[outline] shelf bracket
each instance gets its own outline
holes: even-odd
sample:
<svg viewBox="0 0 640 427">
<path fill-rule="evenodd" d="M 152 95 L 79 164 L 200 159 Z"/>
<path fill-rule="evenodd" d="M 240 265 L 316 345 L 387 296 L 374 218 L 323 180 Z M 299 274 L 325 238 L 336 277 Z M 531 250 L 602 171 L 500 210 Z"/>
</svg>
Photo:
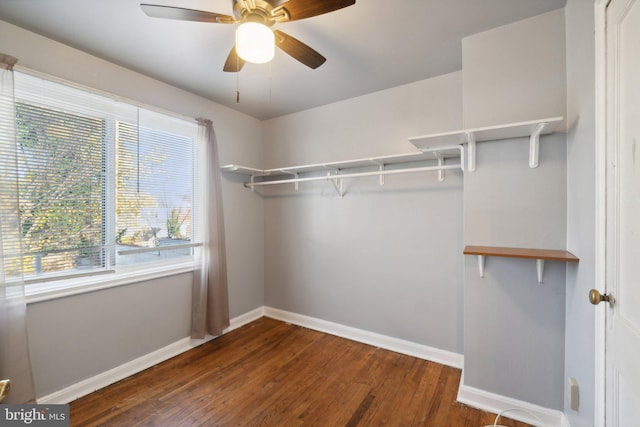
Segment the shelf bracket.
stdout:
<svg viewBox="0 0 640 427">
<path fill-rule="evenodd" d="M 291 175 L 293 176 L 295 180 L 294 183 L 294 187 L 295 191 L 298 191 L 299 189 L 299 182 L 297 181 L 299 178 L 299 173 L 297 172 L 293 172 L 286 170 L 280 170 L 281 173 Z"/>
<path fill-rule="evenodd" d="M 542 259 L 537 259 L 536 262 L 537 277 L 539 283 L 543 283 L 543 278 L 545 261 Z M 483 255 L 477 255 L 477 259 L 480 278 L 484 278 L 485 272 L 485 261 L 486 257 Z"/>
<path fill-rule="evenodd" d="M 385 183 L 385 174 L 384 176 L 385 165 L 383 162 L 372 159 L 370 161 L 378 166 L 380 174 L 379 177 L 379 183 L 382 187 Z"/>
<path fill-rule="evenodd" d="M 537 168 L 539 165 L 539 139 L 542 132 L 548 123 L 544 122 L 538 124 L 530 136 L 529 168 Z"/>
<path fill-rule="evenodd" d="M 477 258 L 478 265 L 480 277 L 483 278 L 484 278 L 485 270 L 485 256 L 483 255 L 478 255 Z"/>
<path fill-rule="evenodd" d="M 476 141 L 475 136 L 473 132 L 466 132 L 465 134 L 468 146 L 468 170 L 473 173 L 476 169 Z"/>
<path fill-rule="evenodd" d="M 544 266 L 545 262 L 543 259 L 537 259 L 536 262 L 537 275 L 538 281 L 539 283 L 543 283 Z"/>
<path fill-rule="evenodd" d="M 438 161 L 438 166 L 441 167 L 444 165 L 444 160 L 443 156 L 439 153 L 437 152 L 432 153 L 434 154 Z M 445 178 L 445 173 L 444 169 L 439 169 L 438 172 L 438 181 L 440 182 L 444 182 Z"/>
<path fill-rule="evenodd" d="M 345 193 L 343 185 L 343 179 L 339 177 L 340 172 L 337 169 L 335 175 L 331 175 L 330 171 L 327 172 L 327 179 L 331 181 L 334 187 L 338 193 L 340 197 L 340 198 L 344 198 Z"/>
<path fill-rule="evenodd" d="M 536 266 L 538 282 L 543 284 L 543 279 L 545 260 L 541 259 L 536 259 Z M 484 278 L 485 272 L 485 255 L 477 255 L 477 259 L 480 278 Z"/>
</svg>

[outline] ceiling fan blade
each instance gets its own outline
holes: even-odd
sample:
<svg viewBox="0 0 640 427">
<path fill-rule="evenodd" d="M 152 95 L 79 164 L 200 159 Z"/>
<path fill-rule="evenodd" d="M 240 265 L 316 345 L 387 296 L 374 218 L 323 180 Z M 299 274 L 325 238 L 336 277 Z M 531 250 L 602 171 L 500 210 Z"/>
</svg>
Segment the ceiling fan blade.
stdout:
<svg viewBox="0 0 640 427">
<path fill-rule="evenodd" d="M 234 45 L 231 50 L 227 58 L 223 68 L 223 72 L 239 72 L 242 68 L 245 63 L 245 61 L 237 55 L 236 50 Z"/>
<path fill-rule="evenodd" d="M 227 15 L 204 11 L 182 8 L 178 7 L 147 4 L 139 4 L 145 14 L 151 17 L 160 18 L 213 23 L 234 23 L 235 19 L 231 16 Z"/>
<path fill-rule="evenodd" d="M 284 9 L 289 16 L 289 21 L 294 21 L 320 15 L 344 8 L 355 4 L 356 0 L 318 0 L 314 1 L 308 0 L 289 0 L 274 9 L 273 14 L 277 14 L 277 10 Z"/>
<path fill-rule="evenodd" d="M 274 30 L 275 40 L 276 45 L 285 52 L 295 59 L 313 69 L 315 69 L 322 65 L 327 59 L 310 47 L 291 36 L 279 30 Z"/>
</svg>

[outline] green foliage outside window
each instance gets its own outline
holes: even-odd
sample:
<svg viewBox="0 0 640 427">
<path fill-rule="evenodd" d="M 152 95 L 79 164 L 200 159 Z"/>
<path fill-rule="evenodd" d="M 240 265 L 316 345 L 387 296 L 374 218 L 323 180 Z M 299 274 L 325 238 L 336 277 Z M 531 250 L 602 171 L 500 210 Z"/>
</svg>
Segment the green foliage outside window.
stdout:
<svg viewBox="0 0 640 427">
<path fill-rule="evenodd" d="M 103 218 L 104 162 L 103 135 L 105 131 L 104 120 L 57 111 L 23 103 L 16 103 L 16 140 L 18 148 L 19 190 L 19 207 L 22 224 L 23 250 L 26 254 L 24 266 L 26 273 L 67 270 L 74 267 L 76 257 L 90 252 L 95 259 L 103 242 Z"/>
</svg>

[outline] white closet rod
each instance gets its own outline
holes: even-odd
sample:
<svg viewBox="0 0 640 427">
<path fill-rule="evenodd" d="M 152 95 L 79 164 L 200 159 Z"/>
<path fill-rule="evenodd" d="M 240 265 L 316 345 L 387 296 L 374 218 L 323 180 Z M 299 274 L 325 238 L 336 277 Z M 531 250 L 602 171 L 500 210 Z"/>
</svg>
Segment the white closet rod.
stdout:
<svg viewBox="0 0 640 427">
<path fill-rule="evenodd" d="M 339 180 L 349 178 L 372 176 L 377 176 L 395 174 L 436 171 L 451 170 L 456 169 L 460 170 L 462 166 L 459 163 L 454 165 L 431 166 L 414 168 L 385 170 L 368 172 L 341 174 L 300 178 L 296 178 L 283 180 L 265 181 L 250 183 L 246 183 L 244 187 L 251 188 L 261 186 L 302 182 L 328 180 Z"/>
</svg>

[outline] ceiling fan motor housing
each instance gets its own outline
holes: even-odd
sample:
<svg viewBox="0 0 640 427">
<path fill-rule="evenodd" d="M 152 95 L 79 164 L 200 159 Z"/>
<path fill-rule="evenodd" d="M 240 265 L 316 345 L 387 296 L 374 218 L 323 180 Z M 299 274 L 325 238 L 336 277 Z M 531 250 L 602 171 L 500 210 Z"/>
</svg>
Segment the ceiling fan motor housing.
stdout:
<svg viewBox="0 0 640 427">
<path fill-rule="evenodd" d="M 285 8 L 279 7 L 274 7 L 273 3 L 277 4 L 282 2 L 270 2 L 263 0 L 234 0 L 233 14 L 236 20 L 244 22 L 256 22 L 266 25 L 270 27 L 277 22 L 284 22 L 288 21 L 290 17 Z"/>
<path fill-rule="evenodd" d="M 141 8 L 148 16 L 156 18 L 172 19 L 219 24 L 231 24 L 258 23 L 270 28 L 277 23 L 300 20 L 332 12 L 355 4 L 357 0 L 233 0 L 233 16 L 206 11 L 190 9 L 181 7 L 141 3 Z M 288 34 L 276 29 L 273 33 L 273 41 L 277 47 L 296 60 L 315 70 L 325 62 L 326 58 L 309 46 Z M 223 69 L 226 72 L 240 72 L 245 62 L 237 53 L 235 43 L 226 59 Z"/>
</svg>

